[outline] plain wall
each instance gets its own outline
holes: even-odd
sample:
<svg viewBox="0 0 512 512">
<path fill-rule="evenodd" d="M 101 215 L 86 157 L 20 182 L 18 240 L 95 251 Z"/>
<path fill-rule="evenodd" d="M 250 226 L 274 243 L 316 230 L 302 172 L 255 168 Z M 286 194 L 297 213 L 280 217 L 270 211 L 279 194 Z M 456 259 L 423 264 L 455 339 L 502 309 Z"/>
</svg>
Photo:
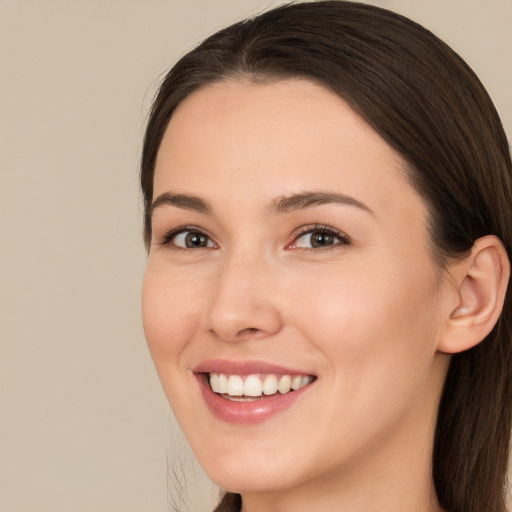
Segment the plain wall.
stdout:
<svg viewBox="0 0 512 512">
<path fill-rule="evenodd" d="M 139 297 L 144 264 L 137 172 L 144 122 L 157 79 L 184 52 L 217 28 L 281 2 L 249 0 L 0 0 L 0 401 L 0 512 L 165 512 L 177 495 L 167 469 L 183 459 L 189 480 L 190 511 L 208 510 L 215 495 L 193 463 L 176 447 L 184 444 L 157 380 L 141 329 Z M 380 0 L 372 3 L 396 10 L 420 21 L 453 46 L 474 68 L 494 98 L 510 137 L 512 130 L 512 0 Z"/>
</svg>

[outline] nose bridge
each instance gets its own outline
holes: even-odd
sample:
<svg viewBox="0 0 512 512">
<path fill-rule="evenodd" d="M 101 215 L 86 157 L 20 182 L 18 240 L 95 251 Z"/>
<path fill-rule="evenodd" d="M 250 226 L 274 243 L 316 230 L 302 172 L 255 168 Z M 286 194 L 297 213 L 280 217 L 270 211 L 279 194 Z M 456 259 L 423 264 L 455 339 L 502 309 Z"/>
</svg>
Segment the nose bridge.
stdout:
<svg viewBox="0 0 512 512">
<path fill-rule="evenodd" d="M 209 305 L 207 322 L 209 330 L 225 341 L 237 341 L 250 337 L 264 337 L 273 334 L 281 328 L 281 319 L 273 294 L 275 278 L 274 274 L 277 270 L 266 260 L 262 254 L 241 249 L 237 249 L 226 255 L 219 264 L 218 280 Z"/>
</svg>

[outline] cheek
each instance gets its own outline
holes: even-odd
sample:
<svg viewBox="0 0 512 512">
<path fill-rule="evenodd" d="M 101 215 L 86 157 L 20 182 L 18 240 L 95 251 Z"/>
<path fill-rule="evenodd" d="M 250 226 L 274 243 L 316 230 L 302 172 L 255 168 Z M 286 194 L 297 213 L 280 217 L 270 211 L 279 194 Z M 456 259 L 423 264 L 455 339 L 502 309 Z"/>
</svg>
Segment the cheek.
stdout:
<svg viewBox="0 0 512 512">
<path fill-rule="evenodd" d="M 328 439 L 339 434 L 332 434 L 333 425 L 343 433 L 348 444 L 356 449 L 369 439 L 380 440 L 381 430 L 398 425 L 406 415 L 422 410 L 423 404 L 430 404 L 434 378 L 433 369 L 435 358 L 435 317 L 437 290 L 435 281 L 429 273 L 405 272 L 403 268 L 399 280 L 388 272 L 348 272 L 336 279 L 308 283 L 307 290 L 296 302 L 302 304 L 296 311 L 295 323 L 299 326 L 302 335 L 322 354 L 323 367 L 324 427 L 323 435 Z M 326 461 L 332 455 L 334 462 L 338 460 L 334 454 L 326 456 Z"/>
<path fill-rule="evenodd" d="M 197 291 L 198 287 L 196 283 L 184 283 L 156 270 L 149 264 L 144 277 L 142 292 L 142 315 L 144 330 L 149 349 L 159 372 L 162 365 L 175 363 L 197 328 L 199 316 Z"/>
<path fill-rule="evenodd" d="M 423 363 L 426 355 L 432 356 L 435 352 L 435 340 L 437 288 L 435 276 L 427 267 L 419 273 L 418 267 L 408 269 L 405 265 L 400 268 L 400 273 L 393 274 L 389 269 L 381 272 L 354 268 L 326 280 L 316 279 L 304 287 L 304 292 L 296 303 L 300 304 L 297 317 L 307 335 L 329 358 L 333 366 L 343 366 L 347 373 L 360 374 L 362 368 L 388 368 Z M 313 323 L 305 319 L 314 319 Z"/>
</svg>

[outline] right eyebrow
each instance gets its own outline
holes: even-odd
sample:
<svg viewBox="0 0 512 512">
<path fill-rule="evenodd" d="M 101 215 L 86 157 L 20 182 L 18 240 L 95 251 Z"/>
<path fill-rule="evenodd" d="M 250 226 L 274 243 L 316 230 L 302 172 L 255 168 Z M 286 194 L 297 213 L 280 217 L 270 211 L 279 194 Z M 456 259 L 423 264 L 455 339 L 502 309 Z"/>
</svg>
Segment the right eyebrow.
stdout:
<svg viewBox="0 0 512 512">
<path fill-rule="evenodd" d="M 268 213 L 273 214 L 287 213 L 287 212 L 309 208 L 332 203 L 357 207 L 373 215 L 375 214 L 368 206 L 351 196 L 330 191 L 307 191 L 287 196 L 279 196 L 271 202 Z"/>
<path fill-rule="evenodd" d="M 169 205 L 188 210 L 196 211 L 197 212 L 207 214 L 212 212 L 212 208 L 209 203 L 199 197 L 186 194 L 177 194 L 170 192 L 164 192 L 157 197 L 152 203 L 149 210 L 149 216 L 151 217 L 155 209 L 164 205 Z"/>
</svg>

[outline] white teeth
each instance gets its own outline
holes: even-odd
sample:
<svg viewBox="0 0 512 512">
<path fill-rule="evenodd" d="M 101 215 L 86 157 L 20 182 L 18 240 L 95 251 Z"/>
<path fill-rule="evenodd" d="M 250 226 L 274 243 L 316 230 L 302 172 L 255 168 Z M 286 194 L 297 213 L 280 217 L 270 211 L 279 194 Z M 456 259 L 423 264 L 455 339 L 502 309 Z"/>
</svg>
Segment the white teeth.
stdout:
<svg viewBox="0 0 512 512">
<path fill-rule="evenodd" d="M 240 396 L 244 394 L 244 383 L 241 377 L 237 375 L 230 375 L 228 381 L 227 394 L 231 396 Z"/>
<path fill-rule="evenodd" d="M 272 395 L 276 393 L 278 389 L 278 381 L 276 376 L 274 375 L 268 375 L 265 379 L 263 383 L 263 393 L 266 395 Z"/>
<path fill-rule="evenodd" d="M 211 373 L 210 376 L 209 381 L 211 389 L 216 393 L 218 393 L 220 392 L 219 387 L 219 374 L 213 373 Z"/>
<path fill-rule="evenodd" d="M 226 375 L 224 374 L 219 374 L 218 389 L 219 389 L 218 393 L 226 393 L 227 395 L 228 389 L 228 379 Z"/>
<path fill-rule="evenodd" d="M 285 375 L 279 380 L 278 389 L 281 394 L 283 394 L 288 393 L 291 389 L 292 380 L 290 376 L 289 375 Z"/>
<path fill-rule="evenodd" d="M 312 382 L 313 382 L 314 379 L 313 376 L 309 376 L 309 375 L 307 376 L 303 376 L 301 380 L 301 386 L 299 387 L 304 387 Z"/>
<path fill-rule="evenodd" d="M 273 374 L 269 374 L 265 376 L 261 376 L 253 374 L 243 378 L 238 375 L 228 375 L 221 373 L 211 372 L 209 375 L 209 383 L 212 390 L 216 393 L 226 395 L 230 397 L 260 397 L 263 395 L 275 395 L 278 391 L 283 394 L 300 389 L 313 381 L 315 377 L 308 375 L 283 375 L 279 377 Z"/>
<path fill-rule="evenodd" d="M 292 378 L 292 384 L 291 386 L 293 390 L 297 390 L 301 388 L 302 386 L 302 376 L 298 375 Z"/>
<path fill-rule="evenodd" d="M 244 385 L 244 390 L 243 395 L 250 397 L 258 397 L 262 395 L 263 389 L 263 385 L 260 379 L 255 375 L 251 375 L 246 378 Z"/>
</svg>

